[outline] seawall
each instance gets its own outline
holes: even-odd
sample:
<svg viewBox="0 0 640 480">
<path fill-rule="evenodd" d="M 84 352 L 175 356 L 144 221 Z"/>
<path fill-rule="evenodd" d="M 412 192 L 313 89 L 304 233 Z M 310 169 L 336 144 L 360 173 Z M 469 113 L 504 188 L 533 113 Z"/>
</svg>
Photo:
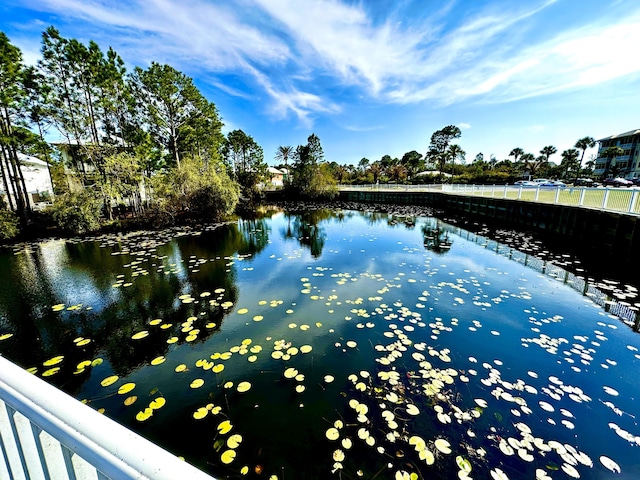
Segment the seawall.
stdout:
<svg viewBox="0 0 640 480">
<path fill-rule="evenodd" d="M 597 258 L 597 262 L 617 262 L 621 269 L 634 269 L 640 266 L 640 217 L 621 213 L 607 212 L 590 208 L 550 204 L 436 192 L 341 191 L 339 199 L 343 201 L 421 205 L 430 206 L 443 211 L 447 214 L 464 217 L 468 221 L 476 221 L 489 224 L 496 227 L 535 232 L 569 248 L 579 254 Z"/>
</svg>

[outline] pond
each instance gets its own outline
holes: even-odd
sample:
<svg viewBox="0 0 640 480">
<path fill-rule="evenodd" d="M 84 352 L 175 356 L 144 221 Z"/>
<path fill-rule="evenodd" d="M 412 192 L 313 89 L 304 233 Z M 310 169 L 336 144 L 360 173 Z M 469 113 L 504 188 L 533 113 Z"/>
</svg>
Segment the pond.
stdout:
<svg viewBox="0 0 640 480">
<path fill-rule="evenodd" d="M 378 213 L 320 210 L 291 214 L 273 208 L 256 218 L 203 228 L 104 236 L 92 239 L 52 240 L 0 250 L 0 354 L 218 478 L 312 479 L 531 478 L 640 478 L 640 431 L 637 402 L 640 337 L 614 314 L 609 298 L 580 279 L 555 266 L 432 217 L 400 217 Z"/>
</svg>

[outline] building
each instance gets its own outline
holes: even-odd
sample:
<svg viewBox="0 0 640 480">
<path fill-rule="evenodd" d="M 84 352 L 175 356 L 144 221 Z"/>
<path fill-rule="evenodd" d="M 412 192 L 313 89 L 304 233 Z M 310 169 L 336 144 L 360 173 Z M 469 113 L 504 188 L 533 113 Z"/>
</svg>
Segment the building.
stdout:
<svg viewBox="0 0 640 480">
<path fill-rule="evenodd" d="M 284 183 L 287 178 L 288 172 L 285 168 L 280 170 L 273 167 L 268 167 L 267 172 L 269 179 L 268 183 L 269 183 L 271 187 L 283 187 Z"/>
<path fill-rule="evenodd" d="M 594 168 L 594 175 L 598 176 L 613 177 L 621 177 L 629 179 L 640 178 L 640 129 L 614 135 L 597 140 L 599 146 Z M 624 154 L 613 158 L 606 158 L 604 153 L 607 148 L 616 146 L 624 149 Z"/>
<path fill-rule="evenodd" d="M 38 208 L 44 203 L 52 201 L 53 197 L 53 186 L 48 166 L 46 162 L 36 157 L 20 153 L 18 153 L 18 159 L 20 163 L 20 168 L 24 179 L 29 201 L 31 208 Z M 0 181 L 0 196 L 6 197 L 7 193 L 4 190 L 4 184 Z"/>
</svg>

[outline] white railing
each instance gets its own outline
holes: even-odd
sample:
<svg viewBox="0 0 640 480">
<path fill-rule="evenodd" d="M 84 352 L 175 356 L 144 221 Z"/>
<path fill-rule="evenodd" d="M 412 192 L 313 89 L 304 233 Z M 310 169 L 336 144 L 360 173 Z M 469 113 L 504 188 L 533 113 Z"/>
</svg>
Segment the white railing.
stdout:
<svg viewBox="0 0 640 480">
<path fill-rule="evenodd" d="M 640 215 L 640 188 L 606 188 L 568 187 L 564 188 L 550 187 L 526 187 L 510 185 L 477 185 L 455 184 L 413 185 L 390 184 L 370 185 L 339 185 L 340 190 L 349 191 L 370 191 L 374 192 L 397 191 L 415 192 L 440 191 L 444 193 L 508 199 L 562 205 L 575 206 L 635 215 Z"/>
<path fill-rule="evenodd" d="M 0 480 L 59 480 L 151 479 L 164 480 L 184 479 L 195 480 L 213 480 L 208 475 L 45 382 L 0 356 Z"/>
</svg>

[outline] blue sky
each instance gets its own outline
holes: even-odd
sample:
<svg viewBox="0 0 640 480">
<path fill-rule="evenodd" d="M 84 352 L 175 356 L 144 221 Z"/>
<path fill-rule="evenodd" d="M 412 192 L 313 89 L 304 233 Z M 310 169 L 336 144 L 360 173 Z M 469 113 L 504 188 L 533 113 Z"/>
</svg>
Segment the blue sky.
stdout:
<svg viewBox="0 0 640 480">
<path fill-rule="evenodd" d="M 503 160 L 514 146 L 536 154 L 546 145 L 555 145 L 559 151 L 572 147 L 578 139 L 587 135 L 599 138 L 640 128 L 640 59 L 636 53 L 640 40 L 640 2 L 636 0 L 378 0 L 360 1 L 320 0 L 189 0 L 4 0 L 0 6 L 0 27 L 21 50 L 27 63 L 39 58 L 41 31 L 53 24 L 64 37 L 97 42 L 104 50 L 112 46 L 129 65 L 145 67 L 152 61 L 168 63 L 193 78 L 203 93 L 217 105 L 228 131 L 238 128 L 253 136 L 264 149 L 267 162 L 272 163 L 278 145 L 299 145 L 313 132 L 320 136 L 327 160 L 354 165 L 364 156 L 375 162 L 387 153 L 396 158 L 413 149 L 425 154 L 432 132 L 452 123 L 463 130 L 459 141 L 470 162 L 479 151 Z"/>
</svg>

